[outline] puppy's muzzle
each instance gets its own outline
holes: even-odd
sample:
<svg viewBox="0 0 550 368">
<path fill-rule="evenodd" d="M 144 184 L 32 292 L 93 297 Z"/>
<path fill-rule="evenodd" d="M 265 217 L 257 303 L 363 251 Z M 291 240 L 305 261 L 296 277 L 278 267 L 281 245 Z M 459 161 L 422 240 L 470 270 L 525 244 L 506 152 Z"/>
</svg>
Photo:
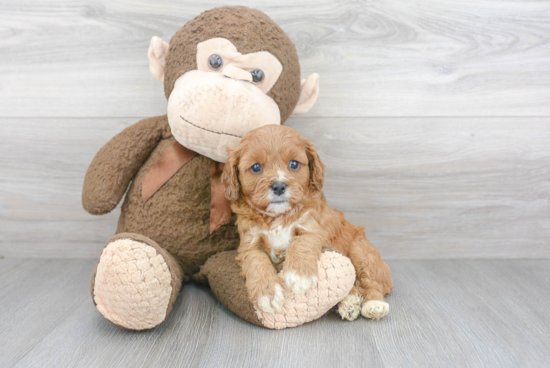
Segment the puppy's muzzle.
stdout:
<svg viewBox="0 0 550 368">
<path fill-rule="evenodd" d="M 279 196 L 285 193 L 287 187 L 286 183 L 282 182 L 276 182 L 271 185 L 271 189 L 274 194 L 278 196 Z"/>
</svg>

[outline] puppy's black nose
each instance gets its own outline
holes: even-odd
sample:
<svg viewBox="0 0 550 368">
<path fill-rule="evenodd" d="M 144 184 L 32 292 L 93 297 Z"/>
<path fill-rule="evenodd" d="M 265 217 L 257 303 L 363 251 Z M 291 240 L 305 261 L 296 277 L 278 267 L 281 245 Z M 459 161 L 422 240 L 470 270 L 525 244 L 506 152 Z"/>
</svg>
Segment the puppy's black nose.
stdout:
<svg viewBox="0 0 550 368">
<path fill-rule="evenodd" d="M 285 191 L 287 186 L 285 183 L 281 182 L 276 182 L 271 185 L 271 190 L 272 190 L 274 194 L 279 195 L 283 194 Z"/>
</svg>

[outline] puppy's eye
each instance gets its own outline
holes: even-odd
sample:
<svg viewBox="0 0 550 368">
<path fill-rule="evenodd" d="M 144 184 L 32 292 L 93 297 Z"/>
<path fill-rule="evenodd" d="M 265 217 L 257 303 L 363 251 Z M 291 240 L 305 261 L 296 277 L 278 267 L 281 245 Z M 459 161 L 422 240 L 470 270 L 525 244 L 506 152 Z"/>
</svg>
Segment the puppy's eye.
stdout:
<svg viewBox="0 0 550 368">
<path fill-rule="evenodd" d="M 220 69 L 223 65 L 223 59 L 218 55 L 214 54 L 209 57 L 209 65 L 211 69 L 216 70 Z"/>
<path fill-rule="evenodd" d="M 291 160 L 289 164 L 290 169 L 295 170 L 296 170 L 300 167 L 300 163 L 294 160 Z"/>
<path fill-rule="evenodd" d="M 261 172 L 262 168 L 260 164 L 256 163 L 257 164 L 252 165 L 250 169 L 252 173 L 257 173 Z"/>
<path fill-rule="evenodd" d="M 255 70 L 251 72 L 253 81 L 251 82 L 255 83 L 258 83 L 262 81 L 264 77 L 264 74 L 262 70 Z"/>
</svg>

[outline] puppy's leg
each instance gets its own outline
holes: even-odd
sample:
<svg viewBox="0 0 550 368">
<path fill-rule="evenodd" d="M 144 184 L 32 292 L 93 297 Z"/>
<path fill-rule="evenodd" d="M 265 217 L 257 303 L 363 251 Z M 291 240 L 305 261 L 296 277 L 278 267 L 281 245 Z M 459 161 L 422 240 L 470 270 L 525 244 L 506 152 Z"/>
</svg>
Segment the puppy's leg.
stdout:
<svg viewBox="0 0 550 368">
<path fill-rule="evenodd" d="M 387 315 L 389 308 L 388 303 L 384 302 L 384 297 L 390 293 L 392 288 L 392 283 L 389 266 L 382 260 L 378 251 L 363 235 L 355 240 L 351 247 L 348 255 L 356 270 L 356 281 L 355 288 L 362 298 L 361 314 L 366 318 L 377 320 Z"/>
<path fill-rule="evenodd" d="M 283 288 L 281 287 L 277 273 L 266 253 L 260 250 L 252 249 L 253 250 L 240 251 L 237 260 L 239 263 L 246 279 L 246 286 L 249 297 L 252 303 L 256 304 L 262 310 L 269 313 L 273 313 L 281 310 L 284 302 Z"/>
<path fill-rule="evenodd" d="M 323 238 L 317 234 L 305 234 L 303 235 L 295 236 L 289 246 L 283 268 L 283 271 L 287 287 L 297 294 L 303 294 L 318 282 L 318 262 L 321 256 Z"/>
</svg>

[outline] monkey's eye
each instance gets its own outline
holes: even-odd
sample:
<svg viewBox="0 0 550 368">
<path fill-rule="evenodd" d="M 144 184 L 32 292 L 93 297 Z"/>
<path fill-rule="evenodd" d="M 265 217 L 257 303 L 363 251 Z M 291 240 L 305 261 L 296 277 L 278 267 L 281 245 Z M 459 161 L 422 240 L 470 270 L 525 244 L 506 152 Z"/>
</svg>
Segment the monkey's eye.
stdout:
<svg viewBox="0 0 550 368">
<path fill-rule="evenodd" d="M 252 165 L 250 169 L 252 173 L 257 173 L 261 172 L 262 168 L 260 164 L 256 163 L 253 165 Z"/>
<path fill-rule="evenodd" d="M 223 59 L 218 55 L 214 54 L 209 57 L 209 65 L 211 69 L 216 70 L 220 69 L 223 65 Z"/>
<path fill-rule="evenodd" d="M 262 81 L 264 77 L 264 74 L 262 70 L 255 70 L 251 72 L 252 77 L 253 81 L 251 82 L 255 83 L 258 83 Z"/>
<path fill-rule="evenodd" d="M 300 163 L 294 160 L 291 160 L 289 164 L 290 169 L 295 170 L 296 170 L 300 167 Z"/>
</svg>

